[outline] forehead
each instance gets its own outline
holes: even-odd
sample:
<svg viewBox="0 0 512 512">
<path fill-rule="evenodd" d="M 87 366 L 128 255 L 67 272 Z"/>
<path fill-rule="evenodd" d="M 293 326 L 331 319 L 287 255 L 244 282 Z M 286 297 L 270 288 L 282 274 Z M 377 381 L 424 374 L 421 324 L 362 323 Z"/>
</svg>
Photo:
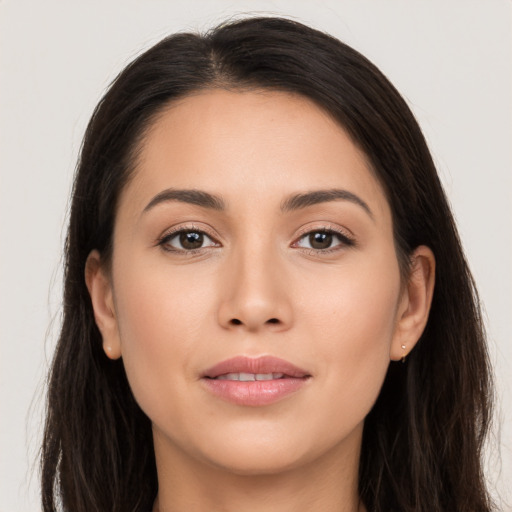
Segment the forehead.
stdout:
<svg viewBox="0 0 512 512">
<path fill-rule="evenodd" d="M 290 93 L 271 91 L 230 91 L 218 89 L 199 92 L 172 103 L 158 115 L 146 133 L 141 146 L 133 180 L 123 195 L 130 195 L 130 203 L 140 201 L 139 209 L 153 196 L 168 188 L 198 188 L 227 198 L 245 196 L 246 201 L 254 197 L 281 200 L 283 195 L 317 189 L 344 188 L 366 196 L 379 209 L 387 210 L 387 203 L 381 188 L 372 171 L 365 155 L 353 142 L 344 129 L 328 114 L 307 98 Z"/>
</svg>

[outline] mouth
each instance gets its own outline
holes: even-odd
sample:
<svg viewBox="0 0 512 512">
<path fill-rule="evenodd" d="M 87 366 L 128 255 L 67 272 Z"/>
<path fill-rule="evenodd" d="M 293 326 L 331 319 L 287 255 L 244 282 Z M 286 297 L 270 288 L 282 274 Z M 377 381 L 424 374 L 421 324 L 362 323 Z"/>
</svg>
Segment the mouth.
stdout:
<svg viewBox="0 0 512 512">
<path fill-rule="evenodd" d="M 282 359 L 269 356 L 254 358 L 239 356 L 222 362 L 205 371 L 201 376 L 201 380 L 208 391 L 217 397 L 237 405 L 248 406 L 260 406 L 269 405 L 285 398 L 304 388 L 306 384 L 312 377 L 308 372 Z"/>
<path fill-rule="evenodd" d="M 310 376 L 308 372 L 283 359 L 271 356 L 265 356 L 254 358 L 243 356 L 238 356 L 219 363 L 205 371 L 202 376 L 202 378 L 247 381 L 255 381 L 272 380 L 284 378 L 302 378 Z"/>
<path fill-rule="evenodd" d="M 275 380 L 289 377 L 282 373 L 256 373 L 258 374 L 241 372 L 239 373 L 229 373 L 221 375 L 213 378 L 219 380 L 226 380 L 246 382 L 259 381 L 264 381 Z"/>
</svg>

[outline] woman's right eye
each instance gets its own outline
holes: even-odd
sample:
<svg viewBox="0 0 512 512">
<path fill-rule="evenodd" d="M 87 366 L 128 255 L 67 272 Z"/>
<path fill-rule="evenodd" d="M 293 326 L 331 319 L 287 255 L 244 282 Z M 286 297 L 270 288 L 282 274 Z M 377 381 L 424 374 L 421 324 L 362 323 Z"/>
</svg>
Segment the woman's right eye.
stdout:
<svg viewBox="0 0 512 512">
<path fill-rule="evenodd" d="M 185 229 L 187 230 L 180 230 L 166 235 L 158 242 L 166 251 L 187 252 L 196 251 L 208 247 L 217 247 L 219 244 L 203 232 L 198 230 Z"/>
</svg>

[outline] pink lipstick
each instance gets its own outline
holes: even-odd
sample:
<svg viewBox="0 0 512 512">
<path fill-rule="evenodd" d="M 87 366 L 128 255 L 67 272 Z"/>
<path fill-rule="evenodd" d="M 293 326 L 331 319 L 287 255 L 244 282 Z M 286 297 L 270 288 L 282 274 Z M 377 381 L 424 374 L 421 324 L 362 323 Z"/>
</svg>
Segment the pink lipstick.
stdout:
<svg viewBox="0 0 512 512">
<path fill-rule="evenodd" d="M 222 399 L 238 405 L 249 406 L 262 406 L 274 403 L 300 390 L 307 382 L 311 376 L 308 372 L 282 359 L 270 356 L 251 358 L 243 356 L 239 356 L 224 361 L 205 371 L 202 375 L 201 380 L 208 391 Z"/>
</svg>

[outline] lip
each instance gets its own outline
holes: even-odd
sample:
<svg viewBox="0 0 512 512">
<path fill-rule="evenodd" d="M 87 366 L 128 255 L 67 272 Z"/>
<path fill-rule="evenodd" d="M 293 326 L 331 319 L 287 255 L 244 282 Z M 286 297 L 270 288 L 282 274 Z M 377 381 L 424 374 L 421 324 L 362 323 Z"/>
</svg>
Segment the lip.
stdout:
<svg viewBox="0 0 512 512">
<path fill-rule="evenodd" d="M 303 388 L 312 376 L 306 371 L 285 360 L 271 356 L 265 356 L 254 358 L 243 356 L 238 356 L 221 362 L 206 370 L 201 376 L 201 381 L 208 391 L 219 398 L 237 405 L 257 407 L 272 404 L 285 398 Z M 230 373 L 244 373 L 263 374 L 278 373 L 283 374 L 283 378 L 257 381 L 217 380 L 216 377 Z"/>
<path fill-rule="evenodd" d="M 208 369 L 201 376 L 212 379 L 221 375 L 232 373 L 252 373 L 256 374 L 275 373 L 282 373 L 290 377 L 302 378 L 310 375 L 307 371 L 302 369 L 283 359 L 272 356 L 264 356 L 253 358 L 245 356 L 239 356 L 223 361 Z"/>
</svg>

